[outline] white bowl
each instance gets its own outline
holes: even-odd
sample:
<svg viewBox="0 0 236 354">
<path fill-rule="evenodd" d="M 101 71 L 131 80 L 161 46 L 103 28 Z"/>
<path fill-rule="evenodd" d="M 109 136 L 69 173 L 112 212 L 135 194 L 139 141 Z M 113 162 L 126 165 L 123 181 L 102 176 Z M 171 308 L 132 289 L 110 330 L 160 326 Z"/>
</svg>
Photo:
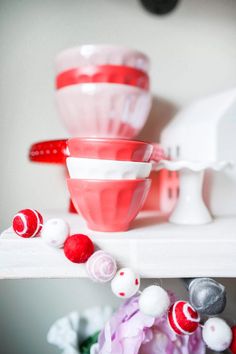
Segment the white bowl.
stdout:
<svg viewBox="0 0 236 354">
<path fill-rule="evenodd" d="M 75 179 L 107 179 L 111 180 L 130 179 L 143 179 L 148 177 L 151 171 L 152 165 L 151 163 L 139 162 L 120 161 L 106 160 L 83 158 L 76 158 L 70 157 L 66 159 L 67 168 L 69 172 L 70 178 Z"/>
<path fill-rule="evenodd" d="M 136 68 L 148 72 L 149 68 L 149 60 L 147 56 L 141 52 L 127 48 L 118 46 L 106 45 L 83 45 L 81 46 L 67 49 L 58 54 L 55 61 L 56 67 L 56 72 L 59 73 L 73 68 L 90 65 L 123 65 Z"/>
<path fill-rule="evenodd" d="M 120 138 L 126 138 L 131 139 L 138 135 L 147 120 L 151 105 L 151 94 L 145 90 L 132 86 L 119 84 L 103 83 L 87 83 L 69 86 L 56 91 L 56 101 L 59 113 L 71 137 L 87 137 Z"/>
</svg>

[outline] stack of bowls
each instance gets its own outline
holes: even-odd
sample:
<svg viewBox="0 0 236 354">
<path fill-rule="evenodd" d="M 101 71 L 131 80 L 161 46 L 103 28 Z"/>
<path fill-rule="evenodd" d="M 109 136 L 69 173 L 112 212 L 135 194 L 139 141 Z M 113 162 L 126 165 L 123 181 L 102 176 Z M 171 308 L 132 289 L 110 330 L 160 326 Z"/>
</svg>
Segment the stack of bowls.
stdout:
<svg viewBox="0 0 236 354">
<path fill-rule="evenodd" d="M 126 231 L 144 204 L 150 188 L 151 180 L 148 178 L 150 174 L 152 165 L 150 159 L 152 154 L 153 146 L 145 142 L 137 141 L 113 139 L 85 138 L 72 138 L 67 141 L 70 156 L 66 161 L 67 166 L 70 178 L 68 178 L 67 182 L 70 194 L 74 205 L 77 211 L 86 221 L 89 228 L 93 230 L 102 231 Z"/>
<path fill-rule="evenodd" d="M 70 136 L 79 137 L 90 136 L 88 137 L 132 138 L 136 136 L 142 129 L 147 119 L 151 106 L 151 95 L 149 91 L 149 78 L 148 74 L 149 60 L 143 53 L 137 51 L 115 46 L 93 45 L 84 45 L 79 47 L 68 49 L 60 53 L 56 59 L 56 69 L 57 73 L 56 80 L 56 101 L 59 113 Z"/>
</svg>

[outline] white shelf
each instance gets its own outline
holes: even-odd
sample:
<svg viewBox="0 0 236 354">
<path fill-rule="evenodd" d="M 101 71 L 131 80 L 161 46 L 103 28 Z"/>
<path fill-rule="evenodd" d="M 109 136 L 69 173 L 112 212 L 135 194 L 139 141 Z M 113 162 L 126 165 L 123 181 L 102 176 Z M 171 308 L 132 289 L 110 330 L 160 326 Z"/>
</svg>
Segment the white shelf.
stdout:
<svg viewBox="0 0 236 354">
<path fill-rule="evenodd" d="M 152 278 L 189 277 L 207 276 L 216 277 L 236 277 L 236 217 L 216 219 L 213 223 L 201 226 L 178 226 L 167 223 L 165 217 L 153 212 L 144 212 L 134 221 L 132 230 L 121 233 L 101 233 L 88 230 L 79 216 L 72 214 L 56 212 L 44 214 L 45 219 L 53 217 L 62 217 L 70 223 L 72 233 L 85 233 L 92 238 L 97 247 L 109 252 L 114 256 L 121 266 L 130 266 L 140 273 L 142 277 Z M 48 247 L 39 237 L 31 239 L 22 239 L 10 231 L 2 234 L 0 238 L 0 279 L 45 278 L 73 278 L 86 277 L 85 266 L 71 263 L 65 257 L 62 250 L 58 250 Z"/>
</svg>

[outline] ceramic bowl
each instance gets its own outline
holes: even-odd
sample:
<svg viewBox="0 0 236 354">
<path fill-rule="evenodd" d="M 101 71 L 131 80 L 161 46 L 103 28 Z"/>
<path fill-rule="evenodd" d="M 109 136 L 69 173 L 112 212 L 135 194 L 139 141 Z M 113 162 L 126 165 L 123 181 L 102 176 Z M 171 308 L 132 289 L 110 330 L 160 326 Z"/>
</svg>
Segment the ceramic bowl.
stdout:
<svg viewBox="0 0 236 354">
<path fill-rule="evenodd" d="M 147 56 L 141 52 L 127 48 L 123 47 L 108 45 L 83 45 L 81 46 L 67 49 L 58 54 L 55 61 L 56 71 L 58 73 L 74 68 L 79 67 L 90 65 L 105 65 L 109 64 L 114 65 L 120 65 L 127 66 L 143 70 L 143 71 L 148 72 L 149 68 L 149 60 Z"/>
<path fill-rule="evenodd" d="M 142 207 L 144 203 L 151 185 L 151 180 L 147 179 L 129 180 L 118 180 L 114 181 L 110 180 L 88 180 L 68 179 L 67 182 L 70 194 L 75 207 L 79 214 L 86 220 L 88 227 L 92 230 L 111 232 L 122 231 L 126 231 Z"/>
<path fill-rule="evenodd" d="M 150 160 L 153 150 L 153 145 L 142 141 L 138 141 L 121 139 L 83 138 L 72 138 L 67 141 L 67 144 L 71 158 L 72 157 L 89 158 L 96 159 L 117 160 L 124 161 L 147 162 Z"/>
<path fill-rule="evenodd" d="M 151 172 L 152 164 L 147 162 L 141 162 L 119 161 L 94 159 L 80 158 L 68 157 L 66 161 L 67 166 L 70 178 L 79 179 L 111 179 L 115 180 L 124 179 L 134 179 L 147 178 Z"/>
<path fill-rule="evenodd" d="M 56 101 L 59 113 L 71 137 L 72 136 L 83 137 L 88 136 L 90 137 L 131 138 L 135 137 L 142 129 L 148 117 L 151 106 L 151 95 L 148 91 L 132 86 L 119 84 L 103 83 L 87 83 L 64 87 L 56 92 Z"/>
</svg>

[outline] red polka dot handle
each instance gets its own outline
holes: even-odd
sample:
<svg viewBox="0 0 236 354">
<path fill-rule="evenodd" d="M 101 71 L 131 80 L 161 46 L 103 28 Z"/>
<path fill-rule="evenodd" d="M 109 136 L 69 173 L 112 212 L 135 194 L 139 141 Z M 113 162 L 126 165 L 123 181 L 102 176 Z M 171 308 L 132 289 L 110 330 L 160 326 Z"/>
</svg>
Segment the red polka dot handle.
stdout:
<svg viewBox="0 0 236 354">
<path fill-rule="evenodd" d="M 68 157 L 67 144 L 66 145 L 67 139 L 60 139 L 62 140 L 58 140 L 44 141 L 33 144 L 30 148 L 29 153 L 29 160 L 35 162 L 46 163 L 50 163 L 65 164 L 66 157 Z"/>
</svg>

